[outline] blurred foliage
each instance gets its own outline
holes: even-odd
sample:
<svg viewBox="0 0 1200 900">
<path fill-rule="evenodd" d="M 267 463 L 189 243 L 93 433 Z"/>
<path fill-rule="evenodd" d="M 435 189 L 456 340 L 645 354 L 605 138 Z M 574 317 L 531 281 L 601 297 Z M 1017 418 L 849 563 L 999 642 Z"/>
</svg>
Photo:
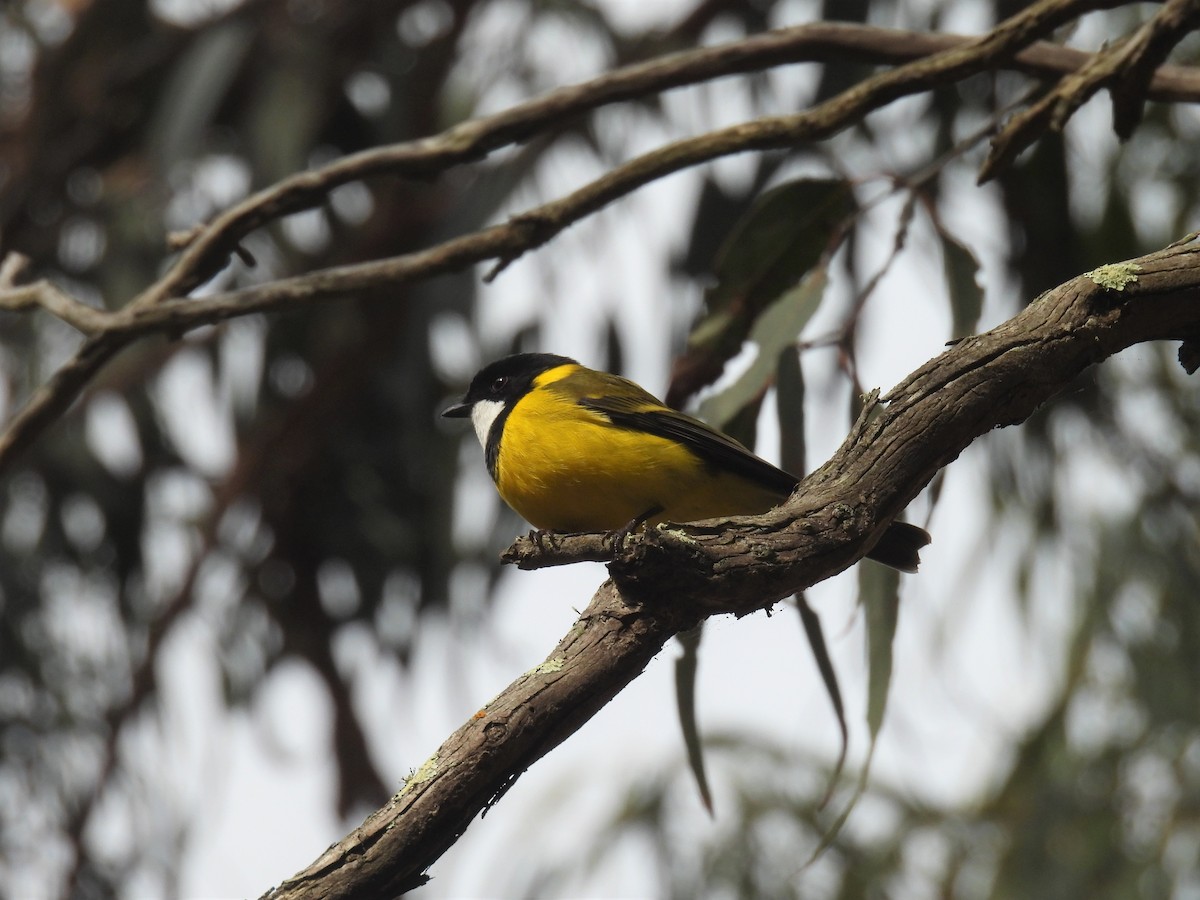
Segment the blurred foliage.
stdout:
<svg viewBox="0 0 1200 900">
<path fill-rule="evenodd" d="M 941 811 L 922 807 L 904 794 L 881 784 L 872 785 L 859 802 L 873 817 L 893 821 L 903 818 L 906 827 L 883 837 L 844 831 L 829 849 L 814 860 L 811 856 L 827 832 L 830 814 L 816 811 L 830 773 L 827 760 L 806 756 L 763 740 L 749 741 L 736 735 L 717 735 L 708 746 L 715 759 L 729 762 L 730 779 L 717 801 L 722 811 L 711 840 L 699 846 L 679 840 L 674 831 L 689 805 L 691 785 L 681 762 L 672 761 L 639 777 L 607 825 L 590 843 L 592 849 L 584 858 L 558 870 L 540 871 L 524 877 L 519 894 L 527 898 L 577 895 L 588 874 L 621 864 L 623 857 L 640 844 L 649 847 L 660 897 L 853 898 L 880 896 L 969 896 L 996 852 L 997 836 L 965 819 L 945 817 Z M 938 884 L 939 866 L 947 883 Z"/>
<path fill-rule="evenodd" d="M 120 735 L 152 710 L 162 642 L 175 622 L 194 609 L 212 626 L 228 704 L 246 705 L 278 662 L 299 657 L 317 672 L 332 697 L 339 811 L 374 807 L 394 789 L 377 769 L 335 650 L 339 634 L 364 625 L 383 651 L 408 659 L 421 615 L 449 609 L 456 553 L 450 530 L 457 438 L 436 427 L 432 412 L 452 390 L 429 360 L 434 322 L 463 323 L 472 310 L 474 279 L 468 274 L 355 296 L 310 314 L 240 321 L 172 342 L 148 341 L 115 364 L 71 415 L 0 484 L 0 718 L 3 856 L 17 861 L 58 836 L 76 849 L 72 883 L 105 892 L 164 851 L 155 845 L 97 859 L 81 835 L 107 784 L 121 781 Z M 0 12 L 6 67 L 0 162 L 0 230 L 5 248 L 31 257 L 35 276 L 52 276 L 93 302 L 119 304 L 153 281 L 162 266 L 165 233 L 192 225 L 283 175 L 355 150 L 429 134 L 469 115 L 495 58 L 478 62 L 477 81 L 454 81 L 475 2 L 168 4 L 100 0 L 80 4 L 16 3 Z M 257 265 L 235 264 L 218 278 L 219 286 L 234 287 L 336 264 L 404 252 L 487 221 L 512 185 L 483 174 L 435 185 L 380 181 L 339 190 L 325 207 L 278 223 L 245 243 Z M 77 341 L 55 322 L 7 315 L 0 323 L 0 372 L 10 405 L 28 394 Z M 518 84 L 524 77 L 514 59 L 504 75 Z M 174 817 L 160 801 L 151 815 Z"/>
<path fill-rule="evenodd" d="M 537 344 L 538 314 L 502 335 L 478 327 L 472 273 L 357 295 L 315 311 L 235 321 L 174 340 L 148 340 L 125 353 L 0 485 L 0 873 L 49 872 L 80 896 L 122 892 L 148 871 L 168 885 L 176 878 L 190 813 L 120 750 L 147 728 L 170 729 L 157 681 L 172 630 L 192 616 L 210 629 L 227 705 L 248 708 L 281 662 L 303 660 L 331 697 L 338 812 L 348 816 L 390 795 L 337 644 L 352 631 L 406 665 L 429 616 L 480 616 L 479 592 L 496 579 L 492 548 L 513 522 L 481 511 L 465 539 L 453 518 L 461 436 L 438 429 L 432 414 L 485 357 Z M 742 747 L 744 782 L 717 786 L 724 843 L 682 849 L 671 844 L 671 791 L 694 789 L 669 773 L 639 781 L 611 832 L 593 836 L 595 868 L 616 842 L 645 839 L 654 851 L 663 896 L 1190 896 L 1200 891 L 1200 541 L 1200 397 L 1163 348 L 1144 348 L 1085 376 L 1030 422 L 990 442 L 993 527 L 1022 541 L 1011 595 L 1020 610 L 1034 599 L 1048 560 L 1068 561 L 1072 628 L 1059 698 L 1022 740 L 1008 775 L 972 809 L 929 810 L 872 782 L 863 802 L 886 804 L 894 827 L 866 843 L 850 824 L 808 876 L 796 870 L 829 823 L 812 810 L 824 786 L 819 764 L 764 745 Z M 357 150 L 427 134 L 602 68 L 797 20 L 793 3 L 741 0 L 682 3 L 669 27 L 619 28 L 606 5 L 505 0 L 397 0 L 342 4 L 272 0 L 221 3 L 25 0 L 0 6 L 0 249 L 28 254 L 34 270 L 96 304 L 123 304 L 160 273 L 167 233 L 193 225 L 282 176 Z M 829 264 L 846 287 L 837 329 L 795 346 L 836 348 L 835 368 L 856 397 L 858 331 L 884 271 L 863 272 L 861 217 L 884 192 L 906 200 L 893 235 L 896 257 L 917 224 L 937 233 L 954 336 L 975 326 L 977 248 L 942 223 L 984 149 L 959 143 L 1029 88 L 1026 78 L 975 77 L 895 116 L 875 116 L 825 145 L 757 157 L 750 178 L 697 177 L 679 254 L 660 268 L 698 297 L 734 222 L 796 168 L 858 189 L 844 208 L 848 247 Z M 1073 148 L 1070 135 L 1044 138 L 990 189 L 1004 271 L 990 273 L 989 297 L 1008 307 L 1098 264 L 1143 253 L 1195 226 L 1200 180 L 1195 117 L 1152 105 L 1140 130 L 1119 150 Z M 234 262 L 213 284 L 227 288 L 419 248 L 527 205 L 569 154 L 601 167 L 627 155 L 639 123 L 671 134 L 682 107 L 650 99 L 601 124 L 577 122 L 491 162 L 424 185 L 383 179 L 339 189 L 324 207 L 279 222 L 245 241 L 256 266 Z M 0 315 L 0 403 L 6 417 L 77 346 L 77 336 L 47 317 Z M 738 99 L 756 114 L 786 112 L 850 86 L 870 67 L 831 61 L 797 97 L 771 76 L 747 76 Z M 830 17 L 937 29 L 952 4 L 826 3 Z M 97 805 L 122 798 L 132 837 L 119 847 L 88 839 Z M 819 392 L 791 352 L 763 370 L 806 404 Z M 803 459 L 803 411 L 780 410 L 790 459 Z M 1065 489 L 1065 472 L 1099 473 L 1117 485 L 1112 494 Z M 1145 11 L 1129 7 L 1100 16 L 1107 38 L 1124 35 Z M 621 329 L 607 322 L 599 359 L 627 360 Z M 576 876 L 550 872 L 528 889 L 541 897 Z M 1020 4 L 978 2 L 981 20 L 998 20 Z M 669 337 L 680 348 L 690 322 Z"/>
</svg>

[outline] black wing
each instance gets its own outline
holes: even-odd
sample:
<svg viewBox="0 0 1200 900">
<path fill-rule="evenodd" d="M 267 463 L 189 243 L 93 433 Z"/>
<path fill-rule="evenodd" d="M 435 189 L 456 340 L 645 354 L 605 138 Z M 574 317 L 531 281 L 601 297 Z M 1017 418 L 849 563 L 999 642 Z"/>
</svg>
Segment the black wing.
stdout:
<svg viewBox="0 0 1200 900">
<path fill-rule="evenodd" d="M 656 435 L 679 442 L 714 468 L 738 475 L 782 497 L 791 493 L 800 479 L 758 458 L 738 442 L 696 419 L 663 406 L 658 400 L 635 384 L 617 376 L 604 375 L 620 383 L 613 395 L 589 396 L 573 393 L 576 402 L 605 416 L 615 425 Z M 901 571 L 916 572 L 919 564 L 918 551 L 930 542 L 930 535 L 919 527 L 901 522 L 893 522 L 867 556 Z"/>
<path fill-rule="evenodd" d="M 738 442 L 694 418 L 662 406 L 655 398 L 639 389 L 636 396 L 580 397 L 579 404 L 603 414 L 618 426 L 648 433 L 679 442 L 716 469 L 742 477 L 782 496 L 790 494 L 800 479 L 756 456 Z"/>
</svg>

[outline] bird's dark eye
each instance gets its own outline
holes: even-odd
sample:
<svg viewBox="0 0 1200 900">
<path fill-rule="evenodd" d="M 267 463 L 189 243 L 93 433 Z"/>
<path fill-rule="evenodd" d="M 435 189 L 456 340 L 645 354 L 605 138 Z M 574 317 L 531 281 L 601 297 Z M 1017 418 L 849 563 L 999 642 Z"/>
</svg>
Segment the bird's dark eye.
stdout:
<svg viewBox="0 0 1200 900">
<path fill-rule="evenodd" d="M 491 392 L 497 394 L 503 391 L 508 382 L 508 376 L 499 376 L 491 383 Z"/>
</svg>

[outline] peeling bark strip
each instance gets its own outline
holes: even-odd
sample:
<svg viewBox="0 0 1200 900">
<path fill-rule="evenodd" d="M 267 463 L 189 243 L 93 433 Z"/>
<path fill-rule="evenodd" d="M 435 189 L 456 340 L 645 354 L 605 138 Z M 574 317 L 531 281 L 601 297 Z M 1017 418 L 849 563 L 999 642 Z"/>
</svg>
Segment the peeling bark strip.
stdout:
<svg viewBox="0 0 1200 900">
<path fill-rule="evenodd" d="M 1088 367 L 1136 343 L 1165 339 L 1188 340 L 1200 333 L 1200 245 L 1194 236 L 1140 259 L 1095 270 L 1042 295 L 1018 315 L 988 332 L 966 339 L 918 369 L 857 423 L 837 454 L 807 478 L 787 505 L 765 516 L 667 528 L 631 536 L 584 613 L 543 664 L 521 677 L 450 737 L 392 800 L 307 868 L 266 895 L 272 900 L 395 896 L 426 881 L 425 871 L 529 766 L 572 733 L 638 675 L 671 636 L 718 612 L 743 614 L 758 610 L 840 571 L 862 557 L 890 521 L 975 438 L 996 427 L 1019 423 Z M 604 548 L 598 536 L 574 536 L 553 542 L 545 552 L 524 538 L 506 554 L 524 567 L 535 567 L 543 551 L 551 565 L 565 561 L 574 550 L 584 559 Z"/>
</svg>

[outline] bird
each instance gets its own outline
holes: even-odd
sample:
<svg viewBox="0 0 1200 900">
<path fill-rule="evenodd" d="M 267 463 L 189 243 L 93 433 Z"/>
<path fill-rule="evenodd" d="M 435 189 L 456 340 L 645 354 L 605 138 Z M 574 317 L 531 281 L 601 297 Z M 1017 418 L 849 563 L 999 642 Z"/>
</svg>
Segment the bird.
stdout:
<svg viewBox="0 0 1200 900">
<path fill-rule="evenodd" d="M 445 418 L 470 418 L 485 455 L 486 465 L 502 499 L 538 530 L 565 533 L 614 532 L 626 534 L 642 524 L 681 523 L 720 517 L 761 514 L 787 500 L 801 479 L 758 457 L 739 442 L 695 418 L 670 408 L 630 379 L 586 367 L 570 357 L 546 353 L 518 353 L 488 364 L 475 375 L 461 401 L 442 411 Z M 920 549 L 932 540 L 923 528 L 895 521 L 866 556 L 905 573 L 917 571 Z"/>
</svg>

